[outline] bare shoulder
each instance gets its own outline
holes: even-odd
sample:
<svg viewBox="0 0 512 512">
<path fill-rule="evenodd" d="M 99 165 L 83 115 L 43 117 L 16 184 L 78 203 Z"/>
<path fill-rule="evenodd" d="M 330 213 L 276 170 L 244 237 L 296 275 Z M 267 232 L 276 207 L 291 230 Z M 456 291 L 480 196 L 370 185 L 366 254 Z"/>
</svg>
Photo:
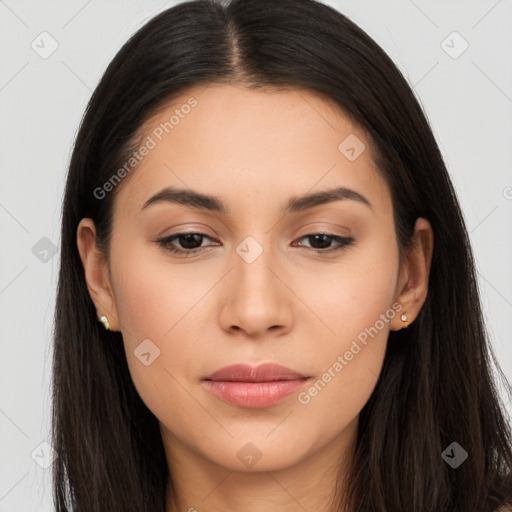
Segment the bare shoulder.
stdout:
<svg viewBox="0 0 512 512">
<path fill-rule="evenodd" d="M 505 506 L 498 509 L 497 512 L 512 512 L 512 505 L 508 505 L 510 506 Z"/>
</svg>

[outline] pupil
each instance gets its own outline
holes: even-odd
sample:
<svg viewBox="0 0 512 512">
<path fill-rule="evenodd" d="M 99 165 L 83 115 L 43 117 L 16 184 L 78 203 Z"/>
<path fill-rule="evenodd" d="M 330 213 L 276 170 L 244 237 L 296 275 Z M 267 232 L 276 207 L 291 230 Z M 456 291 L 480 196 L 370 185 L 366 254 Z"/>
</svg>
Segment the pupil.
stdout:
<svg viewBox="0 0 512 512">
<path fill-rule="evenodd" d="M 192 239 L 195 239 L 196 244 L 197 242 L 197 238 L 202 236 L 203 235 L 195 234 L 188 234 L 180 236 L 180 243 L 182 247 L 188 249 L 193 249 L 197 247 L 194 244 L 194 240 Z M 181 242 L 186 239 L 185 243 Z M 199 244 L 200 246 L 200 241 Z"/>
<path fill-rule="evenodd" d="M 310 244 L 315 248 L 325 248 L 330 246 L 329 241 L 330 237 L 327 235 L 314 235 L 310 238 L 312 238 L 316 241 L 318 241 L 319 237 L 321 240 L 323 237 L 323 241 L 326 242 L 322 247 L 315 247 L 315 245 L 314 244 Z"/>
</svg>

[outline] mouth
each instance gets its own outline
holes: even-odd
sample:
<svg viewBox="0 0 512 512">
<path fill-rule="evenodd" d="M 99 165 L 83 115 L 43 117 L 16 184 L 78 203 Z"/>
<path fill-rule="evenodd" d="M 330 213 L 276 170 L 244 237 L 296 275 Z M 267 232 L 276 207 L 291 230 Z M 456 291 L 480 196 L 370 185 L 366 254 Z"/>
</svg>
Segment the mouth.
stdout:
<svg viewBox="0 0 512 512">
<path fill-rule="evenodd" d="M 299 391 L 311 377 L 292 370 L 283 366 L 274 364 L 265 364 L 255 367 L 244 364 L 238 364 L 225 367 L 201 379 L 204 388 L 218 398 L 234 406 L 249 408 L 262 408 L 271 406 L 276 404 L 285 398 Z"/>
</svg>

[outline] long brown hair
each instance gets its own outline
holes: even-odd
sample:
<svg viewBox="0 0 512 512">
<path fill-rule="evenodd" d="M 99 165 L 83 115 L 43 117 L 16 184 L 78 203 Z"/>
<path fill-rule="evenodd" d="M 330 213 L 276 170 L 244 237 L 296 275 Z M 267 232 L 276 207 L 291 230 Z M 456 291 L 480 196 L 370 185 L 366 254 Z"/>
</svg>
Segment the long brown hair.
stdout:
<svg viewBox="0 0 512 512">
<path fill-rule="evenodd" d="M 484 326 L 471 247 L 457 198 L 431 128 L 408 83 L 385 52 L 360 28 L 334 9 L 313 0 L 195 0 L 176 5 L 153 18 L 126 43 L 111 62 L 91 98 L 78 133 L 69 168 L 62 212 L 61 258 L 54 332 L 53 401 L 53 443 L 58 455 L 54 467 L 54 494 L 57 511 L 96 512 L 164 512 L 168 471 L 158 421 L 141 400 L 130 377 L 120 333 L 106 332 L 97 320 L 95 307 L 88 293 L 76 242 L 77 225 L 83 217 L 93 218 L 99 242 L 108 250 L 115 193 L 99 199 L 93 190 L 107 181 L 126 160 L 139 127 L 160 105 L 193 84 L 236 83 L 250 87 L 295 88 L 313 91 L 338 104 L 345 114 L 368 132 L 378 168 L 391 190 L 397 240 L 402 249 L 408 245 L 417 217 L 428 218 L 436 235 L 426 302 L 416 320 L 405 330 L 390 333 L 384 365 L 373 394 L 361 412 L 354 464 L 343 492 L 339 488 L 333 510 L 347 510 L 343 503 L 353 503 L 353 510 L 368 512 L 491 512 L 512 498 L 512 434 L 492 376 L 492 364 L 499 370 Z M 468 459 L 455 470 L 441 456 L 454 441 L 468 453 Z"/>
</svg>

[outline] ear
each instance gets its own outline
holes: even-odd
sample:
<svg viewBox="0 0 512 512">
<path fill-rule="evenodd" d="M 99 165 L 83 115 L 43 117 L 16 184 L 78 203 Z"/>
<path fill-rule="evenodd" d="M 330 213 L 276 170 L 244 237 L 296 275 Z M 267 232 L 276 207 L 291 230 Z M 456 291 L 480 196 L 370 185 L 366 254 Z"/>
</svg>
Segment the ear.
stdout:
<svg viewBox="0 0 512 512">
<path fill-rule="evenodd" d="M 77 243 L 80 256 L 84 269 L 86 281 L 89 293 L 95 305 L 98 319 L 103 315 L 107 316 L 109 323 L 109 329 L 113 331 L 119 330 L 118 317 L 109 272 L 108 263 L 102 251 L 97 247 L 96 240 L 96 230 L 93 220 L 89 218 L 85 218 L 80 221 L 77 230 Z"/>
<path fill-rule="evenodd" d="M 406 257 L 400 270 L 396 291 L 396 299 L 402 306 L 390 323 L 391 330 L 399 330 L 411 323 L 417 316 L 426 299 L 428 292 L 428 283 L 433 251 L 434 234 L 430 224 L 425 218 L 417 218 L 415 225 L 415 230 L 413 236 L 413 243 L 406 251 Z M 404 313 L 408 319 L 405 322 L 400 319 Z"/>
</svg>

